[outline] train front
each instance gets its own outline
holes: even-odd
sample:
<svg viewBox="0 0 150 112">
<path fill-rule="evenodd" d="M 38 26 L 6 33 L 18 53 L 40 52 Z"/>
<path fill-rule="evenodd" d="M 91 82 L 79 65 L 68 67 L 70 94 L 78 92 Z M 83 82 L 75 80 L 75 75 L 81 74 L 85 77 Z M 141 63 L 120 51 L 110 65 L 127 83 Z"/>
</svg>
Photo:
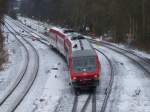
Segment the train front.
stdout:
<svg viewBox="0 0 150 112">
<path fill-rule="evenodd" d="M 83 50 L 81 51 L 76 51 L 72 53 L 72 57 L 70 65 L 72 65 L 69 67 L 71 67 L 70 71 L 72 86 L 75 88 L 96 87 L 98 85 L 99 85 L 100 68 L 100 65 L 98 57 L 95 51 L 93 50 Z"/>
</svg>

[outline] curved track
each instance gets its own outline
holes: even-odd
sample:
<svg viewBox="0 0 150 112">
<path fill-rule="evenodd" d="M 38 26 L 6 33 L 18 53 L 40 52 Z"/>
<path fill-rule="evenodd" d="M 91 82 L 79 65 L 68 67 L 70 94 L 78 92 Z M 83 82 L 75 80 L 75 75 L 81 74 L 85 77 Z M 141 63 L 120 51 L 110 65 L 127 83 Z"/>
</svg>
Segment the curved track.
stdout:
<svg viewBox="0 0 150 112">
<path fill-rule="evenodd" d="M 0 100 L 0 106 L 3 105 L 3 104 L 15 89 L 19 84 L 23 78 L 27 69 L 29 62 L 29 54 L 28 50 L 24 44 L 20 41 L 13 32 L 12 33 L 11 30 L 6 26 L 5 26 L 8 31 L 11 32 L 11 34 L 13 34 L 14 37 L 16 37 L 17 41 L 22 45 L 25 50 L 24 54 L 25 56 L 25 62 L 23 68 L 19 74 L 19 75 L 16 81 L 13 85 L 9 91 L 8 89 L 8 91 Z"/>
<path fill-rule="evenodd" d="M 141 70 L 145 72 L 146 74 L 145 75 L 149 77 L 150 73 L 149 66 L 150 68 L 150 64 L 147 60 L 146 62 L 146 59 L 137 55 L 132 52 L 126 50 L 115 46 L 111 44 L 103 42 L 98 43 L 98 42 L 94 40 L 95 41 L 92 40 L 91 42 L 95 44 L 98 44 L 103 46 L 104 47 L 114 51 L 126 57 L 132 61 L 133 61 L 135 65 L 141 68 Z M 100 112 L 105 112 L 105 107 L 102 107 Z M 111 90 L 107 92 L 109 93 L 107 94 L 110 94 Z M 105 105 L 106 104 L 107 106 L 107 103 L 103 104 Z"/>
<path fill-rule="evenodd" d="M 14 85 L 13 89 L 9 92 L 7 96 L 3 98 L 4 99 L 0 102 L 2 102 L 0 106 L 0 112 L 12 112 L 16 110 L 16 109 L 22 101 L 27 94 L 30 89 L 32 86 L 36 78 L 38 72 L 39 66 L 39 57 L 37 52 L 35 48 L 27 41 L 20 35 L 20 33 L 15 30 L 9 23 L 5 22 L 5 27 L 7 27 L 7 28 L 16 38 L 25 48 L 26 46 L 26 49 L 28 53 L 29 57 L 28 55 L 29 62 L 28 65 L 26 69 L 23 70 L 25 71 L 21 73 L 25 75 L 22 76 L 22 78 L 18 79 L 18 82 L 14 84 Z"/>
<path fill-rule="evenodd" d="M 111 62 L 107 56 L 102 52 L 97 49 L 95 49 L 99 52 L 104 55 L 107 59 L 111 67 L 111 75 L 110 73 L 111 79 L 109 83 L 109 87 L 107 88 L 105 97 L 103 103 L 101 107 L 96 107 L 96 94 L 98 93 L 93 94 L 89 94 L 87 98 L 84 102 L 84 104 L 80 110 L 78 110 L 78 106 L 80 102 L 79 99 L 80 101 L 80 95 L 75 95 L 74 97 L 74 101 L 72 109 L 72 112 L 79 112 L 77 111 L 85 112 L 89 105 L 90 99 L 93 99 L 91 100 L 92 102 L 92 112 L 97 112 L 97 111 L 101 112 L 105 112 L 105 108 L 106 110 L 108 100 L 111 93 L 113 80 L 114 79 L 113 68 Z M 125 56 L 132 60 L 132 61 L 142 69 L 148 74 L 150 74 L 150 69 L 149 71 L 150 64 L 147 60 L 137 55 L 132 52 L 126 50 L 115 46 L 109 43 L 103 42 L 96 41 L 94 40 L 90 40 L 91 42 L 95 44 L 95 43 L 97 44 L 99 42 L 99 44 L 105 47 Z M 37 39 L 37 40 L 45 44 L 43 41 L 40 41 L 43 39 L 44 41 L 43 36 L 37 34 L 33 31 L 27 27 L 18 22 L 14 21 L 14 24 L 19 27 L 23 30 L 29 33 L 33 32 L 32 33 L 31 35 L 34 34 L 39 36 L 40 38 L 41 39 Z"/>
<path fill-rule="evenodd" d="M 120 53 L 125 56 L 129 58 L 133 61 L 139 66 L 143 69 L 145 69 L 143 70 L 149 74 L 150 74 L 150 69 L 149 71 L 150 63 L 150 62 L 146 60 L 148 59 L 146 59 L 138 55 L 137 55 L 134 53 L 125 49 L 121 48 L 118 47 L 109 43 L 102 41 L 101 42 L 92 39 L 88 39 L 93 43 L 97 43 L 96 44 L 99 42 L 100 45 L 104 45 L 103 46 L 113 50 L 119 53 Z M 20 22 L 16 22 L 19 24 L 17 26 L 23 29 L 24 30 L 28 30 L 28 32 L 31 31 L 32 33 L 36 33 L 31 29 L 29 29 L 29 28 L 24 26 L 23 24 L 22 26 Z M 40 39 L 44 39 L 41 35 L 37 35 L 41 38 Z M 38 40 L 40 41 L 42 40 Z"/>
<path fill-rule="evenodd" d="M 108 88 L 107 88 L 105 93 L 106 95 L 103 102 L 102 106 L 100 110 L 100 112 L 105 112 L 105 108 L 106 110 L 108 100 L 111 93 L 113 83 L 114 79 L 114 75 L 113 66 L 111 61 L 108 57 L 107 55 L 106 55 L 101 51 L 97 49 L 96 48 L 97 51 L 105 56 L 109 63 L 111 69 L 110 72 L 110 79 Z"/>
<path fill-rule="evenodd" d="M 150 62 L 148 61 L 146 61 L 148 60 L 136 54 L 131 51 L 129 51 L 125 49 L 121 48 L 111 44 L 111 43 L 106 42 L 102 41 L 101 42 L 101 43 L 111 46 L 117 49 L 119 49 L 123 51 L 131 54 L 137 57 L 145 62 L 145 63 L 150 64 Z"/>
<path fill-rule="evenodd" d="M 80 95 L 76 94 L 74 98 L 73 109 L 72 107 L 72 112 L 78 112 L 80 110 L 80 112 L 86 112 L 88 105 L 89 107 L 90 99 L 92 103 L 92 107 L 91 105 L 92 109 L 92 112 L 96 112 L 96 98 L 95 89 L 94 92 L 92 91 L 93 92 L 88 95 L 86 95 L 84 96 L 88 98 L 84 98 L 85 99 L 84 106 L 83 104 L 82 109 L 80 106 L 82 105 L 79 105 L 81 103 L 79 102 L 82 98 L 83 100 L 82 96 L 81 98 Z M 78 105 L 80 107 L 80 109 L 78 109 Z"/>
<path fill-rule="evenodd" d="M 92 43 L 101 45 L 107 48 L 119 53 L 120 54 L 124 55 L 124 56 L 129 58 L 131 60 L 137 65 L 141 68 L 148 74 L 150 75 L 150 71 L 149 66 L 150 68 L 150 62 L 149 62 L 145 59 L 144 58 L 137 55 L 131 52 L 121 48 L 115 46 L 109 43 L 103 42 L 101 42 L 93 40 L 90 39 L 90 40 Z"/>
<path fill-rule="evenodd" d="M 24 24 L 18 21 L 16 21 L 7 16 L 7 18 L 5 19 L 9 20 L 14 23 L 16 26 L 23 30 L 23 31 L 28 32 L 28 34 L 32 35 L 33 37 L 35 37 L 36 40 L 40 41 L 42 43 L 47 45 L 46 41 L 47 42 L 46 37 L 43 34 L 40 35 L 39 33 L 38 33 L 34 30 L 24 25 Z M 36 36 L 36 37 L 35 37 Z"/>
<path fill-rule="evenodd" d="M 110 75 L 111 79 L 110 77 L 109 87 L 107 89 L 106 93 L 101 109 L 99 109 L 100 107 L 98 107 L 98 111 L 99 110 L 101 111 L 99 112 L 105 112 L 105 111 L 107 104 L 108 99 L 111 92 L 112 85 L 114 77 L 113 70 L 113 68 L 111 62 L 107 56 L 102 52 L 97 49 L 96 49 L 97 51 L 105 56 L 108 61 L 110 65 L 111 71 L 110 70 Z M 82 112 L 86 112 L 86 108 L 87 109 L 89 105 L 90 99 L 93 99 L 91 100 L 92 104 L 92 107 L 91 105 L 92 109 L 92 112 L 97 112 L 96 101 L 96 92 L 92 92 L 94 93 L 89 94 L 86 100 L 85 101 L 85 102 L 81 109 L 79 110 Z M 14 24 L 21 29 L 27 32 L 34 36 L 33 34 L 37 35 L 34 31 L 32 31 L 32 29 L 27 28 L 27 27 L 20 23 L 13 20 L 11 20 L 11 18 L 8 19 L 12 21 L 13 21 Z M 78 108 L 78 103 L 80 103 L 79 100 L 80 95 L 75 95 L 74 100 L 73 106 L 72 108 L 72 112 L 75 112 L 80 111 L 76 108 Z M 39 41 L 43 43 L 43 41 L 39 40 L 42 38 L 44 38 L 40 35 L 38 35 L 40 37 L 40 39 L 37 39 Z M 32 32 L 32 34 L 30 33 Z M 44 44 L 46 44 L 45 42 Z"/>
</svg>

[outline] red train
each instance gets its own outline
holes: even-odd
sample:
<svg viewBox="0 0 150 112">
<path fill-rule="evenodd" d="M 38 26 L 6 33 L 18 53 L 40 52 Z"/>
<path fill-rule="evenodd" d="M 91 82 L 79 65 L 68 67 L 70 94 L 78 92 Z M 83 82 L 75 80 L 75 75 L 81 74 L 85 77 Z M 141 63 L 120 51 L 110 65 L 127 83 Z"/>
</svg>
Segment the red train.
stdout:
<svg viewBox="0 0 150 112">
<path fill-rule="evenodd" d="M 89 42 L 80 34 L 69 29 L 59 28 L 54 27 L 50 29 L 49 28 L 47 35 L 48 33 L 49 38 L 48 39 L 50 43 L 51 46 L 55 48 L 66 58 L 68 65 L 71 83 L 71 84 L 74 88 L 89 87 L 96 87 L 99 83 L 100 67 L 100 63 L 97 55 L 95 51 Z"/>
</svg>

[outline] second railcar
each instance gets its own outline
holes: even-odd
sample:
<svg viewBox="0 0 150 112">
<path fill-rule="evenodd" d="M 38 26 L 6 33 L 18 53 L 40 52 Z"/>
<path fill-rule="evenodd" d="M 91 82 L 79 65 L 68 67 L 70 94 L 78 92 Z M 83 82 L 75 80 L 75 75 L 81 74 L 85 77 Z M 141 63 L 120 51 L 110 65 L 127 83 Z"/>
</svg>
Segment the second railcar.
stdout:
<svg viewBox="0 0 150 112">
<path fill-rule="evenodd" d="M 64 55 L 67 61 L 70 75 L 70 79 L 72 86 L 76 88 L 96 86 L 99 84 L 100 68 L 100 63 L 97 55 L 95 51 L 89 42 L 82 35 L 71 30 L 58 28 L 54 27 L 55 28 L 52 28 L 48 31 L 50 38 L 49 37 L 50 44 L 54 47 L 61 53 Z"/>
</svg>

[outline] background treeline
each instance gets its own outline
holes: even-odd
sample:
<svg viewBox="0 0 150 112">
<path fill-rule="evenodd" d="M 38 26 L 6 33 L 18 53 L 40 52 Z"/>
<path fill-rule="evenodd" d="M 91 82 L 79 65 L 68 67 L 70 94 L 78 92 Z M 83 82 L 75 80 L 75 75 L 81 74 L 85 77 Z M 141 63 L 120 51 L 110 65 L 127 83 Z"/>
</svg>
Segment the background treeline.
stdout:
<svg viewBox="0 0 150 112">
<path fill-rule="evenodd" d="M 4 13 L 6 13 L 7 9 L 7 7 L 6 6 L 8 1 L 6 0 L 0 0 L 0 20 L 2 20 L 3 18 Z M 0 49 L 4 48 L 3 47 L 3 40 L 1 32 L 1 26 L 2 22 L 0 21 Z"/>
<path fill-rule="evenodd" d="M 131 40 L 137 44 L 140 43 L 144 43 L 144 45 L 149 45 L 150 39 L 150 12 L 149 14 L 150 8 L 150 0 L 23 0 L 21 4 L 21 13 L 27 16 L 31 17 L 35 17 L 42 20 L 47 20 L 54 23 L 66 25 L 70 26 L 70 27 L 78 29 L 82 27 L 86 26 L 90 27 L 90 32 L 94 32 L 98 35 L 108 34 L 112 36 L 114 40 L 118 42 L 121 41 Z"/>
<path fill-rule="evenodd" d="M 2 31 L 1 26 L 3 23 L 4 22 L 0 21 L 0 68 L 1 70 L 1 66 L 6 60 L 6 54 L 5 56 L 6 53 L 4 49 L 3 48 L 4 37 L 2 35 Z M 0 0 L 0 19 L 1 21 L 3 19 L 3 15 L 7 12 L 7 5 L 8 1 L 6 0 Z"/>
</svg>

